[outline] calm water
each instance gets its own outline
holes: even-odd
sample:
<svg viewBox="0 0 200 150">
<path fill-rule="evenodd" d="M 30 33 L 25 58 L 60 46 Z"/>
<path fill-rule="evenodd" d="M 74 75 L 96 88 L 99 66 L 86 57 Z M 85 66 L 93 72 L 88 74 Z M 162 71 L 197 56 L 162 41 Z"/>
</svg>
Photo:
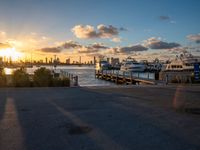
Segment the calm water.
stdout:
<svg viewBox="0 0 200 150">
<path fill-rule="evenodd" d="M 94 66 L 63 66 L 57 66 L 56 68 L 57 70 L 61 69 L 67 71 L 65 72 L 71 73 L 75 75 L 78 75 L 79 79 L 79 85 L 82 86 L 108 86 L 115 85 L 115 84 L 111 82 L 105 81 L 98 79 L 95 78 L 95 70 Z M 33 68 L 27 68 L 27 72 L 30 74 L 33 74 L 35 70 L 39 68 L 39 67 L 34 66 Z M 6 75 L 7 74 L 11 74 L 14 69 L 5 68 Z M 49 69 L 53 69 L 53 67 L 51 66 L 44 66 Z"/>
</svg>

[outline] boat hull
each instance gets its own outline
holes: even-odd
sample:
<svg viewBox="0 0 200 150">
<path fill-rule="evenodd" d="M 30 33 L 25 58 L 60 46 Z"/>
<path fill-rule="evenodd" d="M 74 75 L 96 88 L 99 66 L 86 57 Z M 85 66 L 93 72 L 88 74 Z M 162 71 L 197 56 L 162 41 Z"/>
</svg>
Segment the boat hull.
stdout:
<svg viewBox="0 0 200 150">
<path fill-rule="evenodd" d="M 132 65 L 130 66 L 121 66 L 120 70 L 124 71 L 135 72 L 144 72 L 146 70 L 146 66 L 144 65 Z"/>
</svg>

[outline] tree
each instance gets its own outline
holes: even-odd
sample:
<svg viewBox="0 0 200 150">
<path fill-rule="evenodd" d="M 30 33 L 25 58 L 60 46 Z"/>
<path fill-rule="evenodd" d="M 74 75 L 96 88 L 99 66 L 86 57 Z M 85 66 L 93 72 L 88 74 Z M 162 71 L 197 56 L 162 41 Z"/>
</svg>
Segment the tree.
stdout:
<svg viewBox="0 0 200 150">
<path fill-rule="evenodd" d="M 50 70 L 43 67 L 41 68 L 36 70 L 34 73 L 33 79 L 34 83 L 35 86 L 44 87 L 46 87 L 51 86 L 53 78 L 53 77 Z"/>
<path fill-rule="evenodd" d="M 65 77 L 66 78 L 53 78 L 53 81 L 52 86 L 57 87 L 69 87 L 70 85 L 70 79 Z"/>
<path fill-rule="evenodd" d="M 12 76 L 13 86 L 18 87 L 29 87 L 31 84 L 28 73 L 26 72 L 25 68 L 21 68 L 19 69 L 18 69 L 14 71 Z"/>
</svg>

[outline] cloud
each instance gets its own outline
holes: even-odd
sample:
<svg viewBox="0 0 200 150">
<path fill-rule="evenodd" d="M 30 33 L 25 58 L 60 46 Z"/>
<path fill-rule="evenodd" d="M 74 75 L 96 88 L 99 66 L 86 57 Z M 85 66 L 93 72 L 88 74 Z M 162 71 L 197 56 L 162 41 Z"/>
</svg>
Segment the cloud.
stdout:
<svg viewBox="0 0 200 150">
<path fill-rule="evenodd" d="M 59 53 L 64 50 L 67 49 L 77 48 L 81 48 L 82 46 L 76 42 L 69 40 L 71 41 L 67 41 L 63 43 L 59 43 L 59 45 L 54 47 L 47 47 L 39 49 L 39 51 L 50 53 Z"/>
<path fill-rule="evenodd" d="M 114 48 L 109 48 L 104 51 L 104 53 L 109 54 L 117 54 L 122 53 L 120 51 L 120 47 L 112 47 Z"/>
<path fill-rule="evenodd" d="M 175 47 L 177 48 L 173 48 L 168 50 L 170 52 L 168 53 L 174 54 L 187 53 L 188 51 L 187 52 L 188 47 Z"/>
<path fill-rule="evenodd" d="M 69 40 L 71 41 L 68 41 L 62 44 L 61 47 L 65 49 L 77 48 L 81 48 L 82 47 L 79 43 Z"/>
<path fill-rule="evenodd" d="M 63 43 L 57 43 L 57 46 L 53 47 L 47 47 L 40 49 L 39 50 L 39 51 L 49 53 L 59 53 L 67 49 L 74 49 L 74 52 L 78 53 L 82 53 L 89 54 L 97 53 L 101 50 L 109 48 L 108 47 L 101 43 L 96 43 L 89 45 L 85 46 L 78 43 L 78 42 L 73 41 L 69 40 L 71 41 L 67 41 Z"/>
<path fill-rule="evenodd" d="M 120 43 L 121 42 L 121 38 L 117 37 L 114 37 L 111 41 L 116 43 Z"/>
<path fill-rule="evenodd" d="M 110 38 L 114 36 L 119 34 L 119 30 L 121 30 L 111 25 L 107 26 L 106 26 L 102 24 L 100 25 L 98 25 L 97 28 L 99 32 L 98 34 L 100 38 Z"/>
<path fill-rule="evenodd" d="M 129 54 L 133 54 L 135 52 L 139 52 L 146 51 L 149 49 L 145 47 L 142 45 L 138 44 L 136 45 L 124 47 L 115 47 L 107 49 L 106 49 L 105 53 L 108 54 L 126 54 L 124 55 Z"/>
<path fill-rule="evenodd" d="M 176 21 L 171 19 L 171 17 L 164 15 L 162 15 L 157 18 L 161 21 L 165 21 L 168 22 L 172 24 L 176 24 Z"/>
<path fill-rule="evenodd" d="M 73 41 L 68 41 L 66 42 L 57 44 L 57 46 L 53 47 L 44 47 L 46 48 L 39 49 L 39 51 L 47 53 L 59 53 L 67 49 L 73 49 L 73 52 L 77 54 L 77 53 L 91 55 L 97 54 L 95 55 L 102 54 L 132 54 L 133 52 L 137 52 L 144 51 L 148 50 L 148 48 L 144 46 L 139 44 L 127 47 L 109 47 L 105 45 L 102 43 L 95 43 L 88 45 L 82 45 L 77 42 Z"/>
<path fill-rule="evenodd" d="M 91 54 L 98 53 L 100 51 L 97 49 L 92 49 L 88 47 L 84 47 L 80 49 L 79 48 L 78 53 Z"/>
<path fill-rule="evenodd" d="M 87 46 L 82 46 L 82 47 L 78 49 L 78 53 L 92 54 L 101 52 L 101 50 L 104 50 L 110 48 L 106 46 L 101 43 L 94 43 L 94 44 Z"/>
<path fill-rule="evenodd" d="M 101 43 L 95 43 L 91 45 L 91 48 L 98 49 L 105 49 L 109 48 Z"/>
<path fill-rule="evenodd" d="M 161 15 L 160 17 L 159 15 L 159 20 L 163 21 L 167 21 L 171 19 L 169 16 Z"/>
<path fill-rule="evenodd" d="M 181 46 L 180 44 L 173 42 L 171 43 L 165 42 L 153 37 L 154 38 L 149 38 L 149 39 L 145 41 L 145 46 L 152 49 L 170 49 Z"/>
<path fill-rule="evenodd" d="M 84 26 L 82 25 L 75 25 L 77 26 L 73 27 L 71 31 L 72 31 L 77 38 L 83 39 L 96 38 L 98 36 L 94 28 L 95 27 L 93 27 L 89 25 Z"/>
<path fill-rule="evenodd" d="M 107 26 L 103 24 L 101 24 L 97 26 L 97 31 L 93 26 L 87 25 L 85 26 L 81 25 L 77 25 L 73 27 L 71 31 L 72 31 L 77 38 L 84 39 L 103 38 L 111 38 L 120 34 L 119 33 L 120 31 L 124 31 L 128 30 L 122 27 L 120 28 L 115 27 L 111 25 Z"/>
<path fill-rule="evenodd" d="M 0 49 L 12 48 L 12 46 L 10 44 L 6 43 L 0 43 Z"/>
<path fill-rule="evenodd" d="M 200 32 L 199 34 L 193 35 L 188 35 L 187 38 L 188 39 L 191 41 L 195 42 L 199 44 L 200 42 Z"/>
<path fill-rule="evenodd" d="M 52 53 L 59 53 L 63 50 L 59 47 L 48 47 L 40 49 L 41 52 Z"/>
<path fill-rule="evenodd" d="M 145 51 L 149 49 L 147 48 L 142 45 L 138 44 L 139 45 L 136 45 L 128 47 L 124 47 L 120 48 L 120 53 L 129 53 L 141 51 Z"/>
</svg>

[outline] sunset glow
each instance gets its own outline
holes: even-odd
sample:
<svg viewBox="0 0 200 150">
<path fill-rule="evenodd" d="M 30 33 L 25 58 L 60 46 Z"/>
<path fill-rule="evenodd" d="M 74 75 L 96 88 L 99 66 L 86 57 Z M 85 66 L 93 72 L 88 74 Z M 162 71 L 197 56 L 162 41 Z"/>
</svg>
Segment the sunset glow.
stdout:
<svg viewBox="0 0 200 150">
<path fill-rule="evenodd" d="M 2 1 L 0 7 L 0 50 L 1 48 L 0 56 L 10 57 L 14 60 L 21 58 L 23 61 L 32 58 L 37 61 L 46 61 L 46 57 L 51 60 L 56 55 L 59 60 L 63 62 L 70 58 L 70 62 L 78 61 L 81 55 L 84 62 L 92 61 L 95 56 L 97 58 L 102 57 L 109 58 L 114 57 L 122 59 L 129 57 L 133 57 L 137 60 L 147 60 L 151 61 L 158 57 L 161 60 L 169 60 L 174 58 L 178 55 L 187 51 L 196 56 L 200 56 L 200 32 L 199 28 L 200 24 L 199 17 L 200 19 L 199 11 L 200 1 L 196 0 L 191 1 L 183 0 L 179 3 L 172 0 L 154 1 L 145 0 L 135 1 L 131 0 L 123 1 L 106 0 L 92 2 L 87 0 L 83 2 L 79 0 L 69 1 L 62 0 L 56 1 L 50 0 L 42 2 L 38 0 L 22 1 L 12 0 L 14 1 Z M 24 57 L 20 56 L 23 52 Z M 16 49 L 10 47 L 15 47 Z"/>
<path fill-rule="evenodd" d="M 13 61 L 17 61 L 18 60 L 22 57 L 22 53 L 18 52 L 14 47 L 12 48 L 8 48 L 0 50 L 0 57 L 8 59 L 12 58 L 10 59 Z"/>
</svg>

